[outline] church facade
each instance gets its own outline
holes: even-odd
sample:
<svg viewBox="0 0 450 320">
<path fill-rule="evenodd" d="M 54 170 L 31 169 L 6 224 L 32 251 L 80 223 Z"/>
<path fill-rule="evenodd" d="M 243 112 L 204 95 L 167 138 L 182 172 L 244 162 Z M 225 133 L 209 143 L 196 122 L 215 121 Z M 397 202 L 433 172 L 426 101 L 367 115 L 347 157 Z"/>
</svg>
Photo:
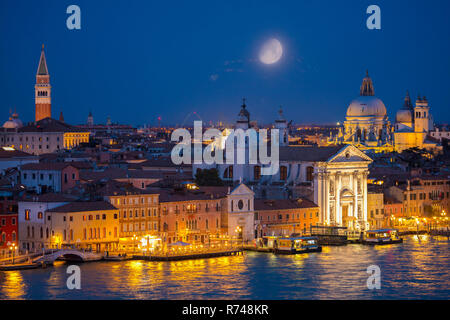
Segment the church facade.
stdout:
<svg viewBox="0 0 450 320">
<path fill-rule="evenodd" d="M 434 139 L 432 134 L 434 130 L 434 123 L 426 97 L 418 97 L 413 107 L 408 91 L 403 106 L 397 113 L 394 134 L 394 138 L 396 149 L 396 151 L 400 152 L 406 149 L 416 147 L 431 150 L 442 150 L 438 140 Z"/>
</svg>

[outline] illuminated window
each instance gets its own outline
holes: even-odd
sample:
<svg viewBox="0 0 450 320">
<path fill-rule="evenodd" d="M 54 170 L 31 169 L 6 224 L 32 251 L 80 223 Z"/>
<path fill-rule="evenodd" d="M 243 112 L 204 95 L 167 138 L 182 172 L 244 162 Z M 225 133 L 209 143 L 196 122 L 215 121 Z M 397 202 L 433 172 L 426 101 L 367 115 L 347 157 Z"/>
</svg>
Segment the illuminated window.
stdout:
<svg viewBox="0 0 450 320">
<path fill-rule="evenodd" d="M 254 180 L 259 180 L 261 176 L 261 167 L 259 166 L 255 166 L 254 169 Z"/>
<path fill-rule="evenodd" d="M 225 179 L 232 179 L 233 177 L 233 166 L 230 166 L 226 168 L 224 172 L 224 175 L 223 175 Z"/>
<path fill-rule="evenodd" d="M 280 166 L 280 180 L 286 180 L 287 178 L 287 167 L 285 166 Z"/>
<path fill-rule="evenodd" d="M 307 181 L 313 181 L 313 176 L 314 168 L 310 166 L 311 167 L 307 167 L 306 178 Z"/>
</svg>

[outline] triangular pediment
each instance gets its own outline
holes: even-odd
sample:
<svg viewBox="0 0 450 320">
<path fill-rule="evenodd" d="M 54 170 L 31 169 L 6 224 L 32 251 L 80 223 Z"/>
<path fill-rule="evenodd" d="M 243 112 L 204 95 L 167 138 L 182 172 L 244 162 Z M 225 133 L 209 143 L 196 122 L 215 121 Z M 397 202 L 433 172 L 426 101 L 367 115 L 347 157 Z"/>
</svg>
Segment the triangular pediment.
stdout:
<svg viewBox="0 0 450 320">
<path fill-rule="evenodd" d="M 369 163 L 373 161 L 372 159 L 359 149 L 352 145 L 347 145 L 340 150 L 326 162 L 330 163 L 343 162 L 367 162 Z"/>
<path fill-rule="evenodd" d="M 243 195 L 254 194 L 254 192 L 248 187 L 244 184 L 242 183 L 240 184 L 232 190 L 230 194 L 233 195 Z"/>
</svg>

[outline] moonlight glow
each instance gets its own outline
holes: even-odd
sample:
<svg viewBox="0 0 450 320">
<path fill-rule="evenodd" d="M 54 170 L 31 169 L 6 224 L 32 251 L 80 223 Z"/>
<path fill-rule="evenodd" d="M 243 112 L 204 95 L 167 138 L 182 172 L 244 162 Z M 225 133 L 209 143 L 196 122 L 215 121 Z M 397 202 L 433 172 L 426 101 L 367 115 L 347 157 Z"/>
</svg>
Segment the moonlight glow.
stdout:
<svg viewBox="0 0 450 320">
<path fill-rule="evenodd" d="M 283 49 L 281 44 L 278 40 L 273 38 L 269 40 L 265 43 L 261 49 L 259 56 L 260 61 L 265 64 L 271 64 L 275 63 L 281 59 L 283 53 Z"/>
</svg>

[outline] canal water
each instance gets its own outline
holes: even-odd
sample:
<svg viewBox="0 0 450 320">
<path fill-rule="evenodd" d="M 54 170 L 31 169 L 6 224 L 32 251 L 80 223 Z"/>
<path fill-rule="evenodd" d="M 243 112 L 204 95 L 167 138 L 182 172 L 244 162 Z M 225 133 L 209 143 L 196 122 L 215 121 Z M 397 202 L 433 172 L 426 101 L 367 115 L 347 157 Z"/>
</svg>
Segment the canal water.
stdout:
<svg viewBox="0 0 450 320">
<path fill-rule="evenodd" d="M 20 271 L 0 272 L 0 299 L 7 299 L 450 299 L 450 241 L 445 237 L 421 236 L 406 236 L 404 244 L 371 247 L 355 244 L 339 247 L 324 247 L 323 252 L 289 256 L 279 256 L 268 253 L 247 252 L 242 256 L 236 256 L 174 262 L 125 261 L 121 262 L 95 262 L 80 264 L 81 272 L 81 290 L 69 290 L 65 284 L 69 275 L 65 272 L 69 264 L 57 262 L 53 268 Z M 378 265 L 381 272 L 380 289 L 371 290 L 367 289 L 367 268 L 371 265 Z"/>
</svg>

